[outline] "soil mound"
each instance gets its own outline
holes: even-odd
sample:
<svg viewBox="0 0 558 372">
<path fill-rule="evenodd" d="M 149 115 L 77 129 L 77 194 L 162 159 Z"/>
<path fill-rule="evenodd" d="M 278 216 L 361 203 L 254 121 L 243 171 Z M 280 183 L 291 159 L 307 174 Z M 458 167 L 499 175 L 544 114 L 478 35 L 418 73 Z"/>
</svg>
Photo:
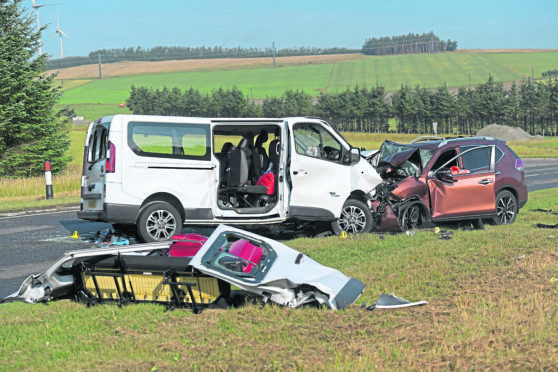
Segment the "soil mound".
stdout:
<svg viewBox="0 0 558 372">
<path fill-rule="evenodd" d="M 522 129 L 517 127 L 512 127 L 494 124 L 491 124 L 478 131 L 477 135 L 482 136 L 489 136 L 494 138 L 503 140 L 508 141 L 515 141 L 538 140 L 544 140 L 546 139 L 542 136 L 537 135 L 535 136 L 530 135 Z"/>
</svg>

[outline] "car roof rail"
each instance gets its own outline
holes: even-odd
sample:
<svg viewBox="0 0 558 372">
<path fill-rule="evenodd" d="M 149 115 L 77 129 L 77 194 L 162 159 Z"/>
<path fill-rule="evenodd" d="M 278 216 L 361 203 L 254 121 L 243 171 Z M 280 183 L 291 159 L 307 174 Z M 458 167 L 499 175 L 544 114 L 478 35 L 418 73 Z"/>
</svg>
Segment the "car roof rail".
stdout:
<svg viewBox="0 0 558 372">
<path fill-rule="evenodd" d="M 438 148 L 439 148 L 451 142 L 456 141 L 478 140 L 496 140 L 492 137 L 488 136 L 471 136 L 469 137 L 461 137 L 449 138 L 444 140 L 439 143 Z"/>
<path fill-rule="evenodd" d="M 446 138 L 437 136 L 432 136 L 426 135 L 428 136 L 420 136 L 416 138 L 409 142 L 409 144 L 431 140 L 433 139 L 438 140 L 443 140 Z"/>
</svg>

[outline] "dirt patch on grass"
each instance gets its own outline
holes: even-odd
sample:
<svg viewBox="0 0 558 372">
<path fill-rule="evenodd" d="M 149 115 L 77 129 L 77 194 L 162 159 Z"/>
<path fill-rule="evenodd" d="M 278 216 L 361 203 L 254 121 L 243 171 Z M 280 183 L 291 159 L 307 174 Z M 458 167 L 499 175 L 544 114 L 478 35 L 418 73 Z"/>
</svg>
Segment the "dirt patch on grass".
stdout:
<svg viewBox="0 0 558 372">
<path fill-rule="evenodd" d="M 485 127 L 478 131 L 477 136 L 487 136 L 507 141 L 515 141 L 538 140 L 546 140 L 543 136 L 537 135 L 534 136 L 530 135 L 522 129 L 518 127 L 512 127 L 494 124 L 492 124 Z"/>
<path fill-rule="evenodd" d="M 210 59 L 180 60 L 153 62 L 134 62 L 128 61 L 102 64 L 102 72 L 104 78 L 145 74 L 178 72 L 193 71 L 209 71 L 229 69 L 256 68 L 271 68 L 273 64 L 272 58 L 225 58 L 221 59 Z M 342 54 L 340 55 L 321 55 L 309 56 L 277 57 L 276 62 L 278 66 L 300 65 L 311 64 L 334 63 L 342 61 L 364 58 L 364 56 L 359 54 Z M 79 66 L 58 70 L 58 74 L 57 79 L 90 79 L 98 78 L 98 64 L 89 65 Z"/>
</svg>

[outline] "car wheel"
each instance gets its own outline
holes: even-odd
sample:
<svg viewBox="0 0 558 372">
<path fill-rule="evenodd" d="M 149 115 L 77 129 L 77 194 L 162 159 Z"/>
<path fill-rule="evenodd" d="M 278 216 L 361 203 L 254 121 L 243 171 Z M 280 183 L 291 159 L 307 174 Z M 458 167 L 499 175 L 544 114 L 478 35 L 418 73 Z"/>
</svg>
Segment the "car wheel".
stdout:
<svg viewBox="0 0 558 372">
<path fill-rule="evenodd" d="M 340 235 L 342 231 L 349 233 L 358 234 L 370 232 L 372 225 L 372 215 L 370 210 L 364 202 L 354 199 L 349 199 L 344 204 L 340 217 L 331 223 L 333 231 L 336 235 Z"/>
<path fill-rule="evenodd" d="M 415 203 L 410 205 L 404 210 L 402 214 L 400 224 L 403 232 L 421 226 L 422 220 L 421 209 L 419 205 Z"/>
<path fill-rule="evenodd" d="M 499 225 L 510 224 L 514 222 L 517 214 L 518 208 L 517 202 L 515 196 L 509 191 L 506 190 L 499 192 L 496 198 L 496 217 L 493 218 L 493 224 Z"/>
<path fill-rule="evenodd" d="M 165 202 L 155 202 L 145 206 L 140 213 L 137 226 L 137 232 L 141 239 L 146 242 L 152 242 L 169 240 L 172 236 L 178 233 L 182 230 L 182 219 L 180 214 L 175 207 Z"/>
</svg>

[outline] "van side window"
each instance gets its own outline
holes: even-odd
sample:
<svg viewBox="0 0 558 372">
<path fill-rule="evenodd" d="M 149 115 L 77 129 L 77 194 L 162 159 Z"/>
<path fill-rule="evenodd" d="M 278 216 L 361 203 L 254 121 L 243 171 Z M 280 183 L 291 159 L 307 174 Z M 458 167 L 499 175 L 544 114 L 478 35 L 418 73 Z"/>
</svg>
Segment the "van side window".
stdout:
<svg viewBox="0 0 558 372">
<path fill-rule="evenodd" d="M 138 156 L 200 160 L 211 160 L 210 147 L 209 125 L 184 124 L 174 123 L 134 122 L 128 123 L 128 145 Z"/>
<path fill-rule="evenodd" d="M 297 153 L 308 156 L 328 160 L 339 160 L 341 153 L 341 145 L 329 132 L 317 125 L 311 124 L 297 124 L 294 128 L 295 149 Z"/>
</svg>

